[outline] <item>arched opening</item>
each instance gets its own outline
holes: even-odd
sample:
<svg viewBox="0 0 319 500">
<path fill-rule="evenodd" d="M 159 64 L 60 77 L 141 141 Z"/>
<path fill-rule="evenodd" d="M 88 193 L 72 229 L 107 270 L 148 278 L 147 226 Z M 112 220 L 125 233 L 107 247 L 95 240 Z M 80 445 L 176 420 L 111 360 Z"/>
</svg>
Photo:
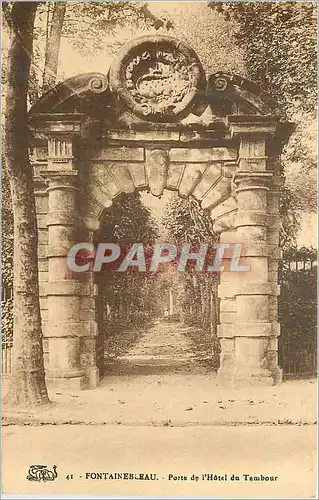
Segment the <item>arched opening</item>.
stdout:
<svg viewBox="0 0 319 500">
<path fill-rule="evenodd" d="M 217 226 L 225 220 L 233 218 L 236 212 L 236 201 L 234 196 L 232 180 L 237 153 L 233 140 L 230 147 L 196 148 L 180 142 L 178 133 L 173 141 L 172 133 L 164 131 L 140 132 L 137 137 L 129 132 L 120 131 L 111 132 L 112 144 L 105 147 L 105 141 L 86 147 L 87 162 L 85 172 L 82 177 L 82 202 L 85 213 L 85 224 L 90 231 L 98 231 L 105 212 L 113 206 L 114 201 L 123 195 L 146 191 L 158 198 L 167 190 L 174 192 L 182 199 L 192 198 L 201 210 L 205 211 L 213 229 L 213 220 Z M 196 323 L 195 315 L 208 314 L 204 309 L 213 309 L 217 301 L 217 281 L 213 279 L 215 290 L 207 292 L 208 282 L 202 288 L 199 275 L 194 273 L 188 286 L 196 295 L 205 294 L 203 310 L 196 309 L 190 300 L 192 323 Z M 101 376 L 103 368 L 102 354 L 104 341 L 102 333 L 98 338 L 98 364 Z M 211 349 L 210 357 L 215 363 L 211 368 L 215 368 L 219 350 L 219 341 L 214 342 L 214 353 Z M 217 333 L 215 325 L 212 325 L 212 333 Z M 215 208 L 216 214 L 214 220 L 211 215 Z M 201 324 L 201 320 L 197 319 L 197 323 Z M 214 235 L 209 234 L 208 239 Z"/>
<path fill-rule="evenodd" d="M 200 207 L 196 200 L 182 199 L 176 192 L 166 191 L 161 199 L 136 191 L 129 194 L 120 194 L 103 213 L 99 230 L 95 232 L 93 240 L 96 247 L 100 244 L 117 245 L 121 252 L 110 261 L 98 266 L 93 276 L 97 287 L 96 307 L 97 337 L 98 343 L 97 354 L 100 376 L 111 373 L 138 373 L 149 374 L 173 372 L 216 372 L 219 365 L 219 344 L 217 335 L 218 305 L 217 291 L 219 280 L 219 273 L 207 271 L 208 264 L 202 264 L 199 273 L 195 265 L 197 261 L 190 259 L 183 270 L 179 268 L 182 247 L 185 242 L 190 245 L 190 252 L 198 252 L 201 236 L 205 245 L 211 244 L 209 253 L 204 260 L 213 259 L 214 253 L 213 244 L 218 241 L 217 235 L 213 233 L 211 220 Z M 156 264 L 155 254 L 160 245 L 177 253 L 168 254 Z M 144 254 L 134 253 L 134 262 L 125 260 L 136 241 Z M 109 250 L 106 261 L 112 258 Z M 179 236 L 182 230 L 185 237 Z M 179 226 L 175 226 L 179 217 Z"/>
</svg>

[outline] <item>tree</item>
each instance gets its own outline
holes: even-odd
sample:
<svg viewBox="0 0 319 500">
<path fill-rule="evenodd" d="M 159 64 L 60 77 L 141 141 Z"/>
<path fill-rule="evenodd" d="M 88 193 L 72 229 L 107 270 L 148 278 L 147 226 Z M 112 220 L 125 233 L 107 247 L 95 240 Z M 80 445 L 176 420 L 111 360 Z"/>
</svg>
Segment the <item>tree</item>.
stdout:
<svg viewBox="0 0 319 500">
<path fill-rule="evenodd" d="M 279 231 L 280 241 L 280 247 L 284 250 L 291 248 L 296 247 L 297 241 L 297 237 L 300 227 L 300 214 L 298 210 L 298 199 L 293 190 L 290 189 L 287 185 L 283 185 L 280 189 L 279 204 L 279 213 L 281 220 L 280 233 Z"/>
<path fill-rule="evenodd" d="M 209 2 L 209 6 L 223 13 L 229 19 L 234 19 L 238 25 L 235 29 L 235 37 L 239 45 L 244 48 L 243 54 L 246 67 L 250 78 L 268 93 L 277 99 L 290 115 L 294 110 L 294 106 L 306 112 L 313 112 L 316 105 L 317 72 L 316 61 L 316 28 L 317 24 L 315 3 L 307 2 L 265 2 L 261 3 L 249 2 L 237 2 L 227 3 Z"/>
<path fill-rule="evenodd" d="M 143 273 L 128 269 L 127 272 L 121 273 L 116 272 L 119 263 L 117 262 L 115 267 L 103 267 L 97 277 L 99 285 L 99 295 L 104 297 L 103 309 L 107 311 L 106 318 L 107 322 L 120 322 L 126 325 L 142 321 L 149 318 L 154 310 L 153 300 L 156 277 L 147 273 Z M 96 237 L 98 242 L 118 243 L 123 251 L 122 256 L 124 256 L 126 251 L 135 242 L 143 243 L 144 248 L 150 247 L 158 236 L 157 225 L 150 212 L 142 203 L 138 192 L 120 196 L 105 213 L 99 233 Z"/>
<path fill-rule="evenodd" d="M 11 202 L 14 214 L 14 237 L 6 231 L 2 259 L 5 269 L 5 285 L 9 290 L 12 285 L 12 246 L 15 253 L 14 274 L 15 278 L 14 303 L 14 361 L 11 387 L 7 398 L 11 404 L 33 404 L 48 401 L 44 380 L 41 324 L 38 301 L 36 225 L 32 170 L 28 157 L 27 100 L 32 105 L 42 92 L 54 85 L 57 79 L 59 55 L 62 32 L 71 33 L 79 39 L 87 28 L 86 12 L 90 12 L 89 21 L 95 42 L 98 38 L 101 49 L 101 31 L 111 33 L 118 22 L 124 24 L 133 19 L 146 22 L 158 27 L 163 23 L 149 11 L 147 4 L 137 5 L 126 2 L 105 2 L 101 5 L 93 4 L 71 4 L 66 2 L 38 3 L 29 2 L 25 5 L 18 2 L 12 4 L 5 1 L 2 5 L 10 40 L 10 44 L 6 59 L 9 64 L 3 68 L 2 78 L 7 83 L 5 164 L 10 180 L 12 198 L 8 194 L 8 190 L 4 190 L 5 204 L 9 206 L 6 215 L 9 222 Z M 12 299 L 8 298 L 3 308 L 3 316 L 5 327 L 5 335 L 12 339 Z M 68 25 L 64 18 L 69 10 Z M 132 17 L 126 16 L 131 11 Z M 96 28 L 100 36 L 96 36 Z"/>
<path fill-rule="evenodd" d="M 188 43 L 196 52 L 200 60 L 207 75 L 220 71 L 233 72 L 245 75 L 245 68 L 243 62 L 242 48 L 236 44 L 234 34 L 235 22 L 226 20 L 223 15 L 215 10 L 208 9 L 205 2 L 194 2 L 155 2 L 150 3 L 151 9 L 155 13 L 162 19 L 166 20 L 165 27 L 169 22 L 170 30 L 170 34 Z"/>
<path fill-rule="evenodd" d="M 70 40 L 74 48 L 91 57 L 103 50 L 104 54 L 108 50 L 114 51 L 116 44 L 120 45 L 117 39 L 117 30 L 122 27 L 129 28 L 138 27 L 142 28 L 151 27 L 158 29 L 162 27 L 170 27 L 163 20 L 153 14 L 148 7 L 148 3 L 138 3 L 125 1 L 117 2 L 86 2 L 82 3 L 76 2 L 50 2 L 39 3 L 35 21 L 33 61 L 31 67 L 31 75 L 29 89 L 29 98 L 32 105 L 40 95 L 53 87 L 62 76 L 59 72 L 61 40 Z"/>
<path fill-rule="evenodd" d="M 130 30 L 143 29 L 152 27 L 157 30 L 162 27 L 165 29 L 169 29 L 171 23 L 167 23 L 162 19 L 154 15 L 149 8 L 147 3 L 143 2 L 119 1 L 115 2 L 110 1 L 106 2 L 92 2 L 74 3 L 68 2 L 63 32 L 63 36 L 70 39 L 75 47 L 81 50 L 85 50 L 86 54 L 95 54 L 103 50 L 104 54 L 109 49 L 111 49 L 111 54 L 126 41 L 124 34 L 119 38 L 118 33 L 121 28 L 124 28 L 127 36 L 127 31 L 131 35 Z"/>
<path fill-rule="evenodd" d="M 213 229 L 213 222 L 209 215 L 200 206 L 196 200 L 190 197 L 186 199 L 175 197 L 168 204 L 163 223 L 166 228 L 171 239 L 176 244 L 181 245 L 186 242 L 191 243 L 194 250 L 202 243 L 206 243 L 211 245 L 217 241 L 217 237 Z M 180 296 L 181 307 L 183 312 L 184 320 L 188 323 L 200 323 L 205 330 L 212 330 L 216 334 L 217 316 L 217 297 L 216 293 L 217 277 L 204 271 L 200 273 L 194 271 L 193 266 L 188 266 L 185 272 L 181 274 L 180 279 L 182 284 Z"/>
<path fill-rule="evenodd" d="M 37 259 L 37 230 L 32 168 L 29 161 L 28 150 L 27 101 L 28 83 L 32 53 L 34 21 L 37 7 L 36 2 L 14 2 L 10 10 L 8 3 L 3 5 L 10 32 L 10 38 L 7 65 L 7 78 L 5 120 L 5 135 L 4 154 L 10 184 L 13 210 L 14 232 L 14 336 L 12 372 L 10 380 L 10 386 L 7 399 L 11 405 L 35 405 L 49 402 L 45 381 L 40 310 Z"/>
<path fill-rule="evenodd" d="M 317 121 L 316 117 L 317 81 L 317 4 L 310 2 L 232 2 L 226 3 L 210 2 L 209 6 L 214 10 L 223 13 L 235 29 L 235 37 L 242 50 L 248 78 L 255 82 L 265 91 L 277 99 L 289 119 L 296 123 L 296 128 L 283 152 L 281 159 L 288 182 L 287 186 L 296 201 L 295 210 L 316 211 L 316 167 L 317 163 L 316 144 Z M 296 171 L 300 175 L 296 179 Z"/>
<path fill-rule="evenodd" d="M 48 90 L 54 86 L 56 82 L 59 55 L 62 30 L 66 9 L 66 2 L 55 2 L 53 6 L 53 11 L 50 31 L 46 39 L 45 56 L 45 62 L 44 66 L 42 90 L 44 92 Z M 49 13 L 50 3 L 48 6 L 48 19 L 49 17 Z M 49 23 L 49 18 L 46 22 Z"/>
</svg>

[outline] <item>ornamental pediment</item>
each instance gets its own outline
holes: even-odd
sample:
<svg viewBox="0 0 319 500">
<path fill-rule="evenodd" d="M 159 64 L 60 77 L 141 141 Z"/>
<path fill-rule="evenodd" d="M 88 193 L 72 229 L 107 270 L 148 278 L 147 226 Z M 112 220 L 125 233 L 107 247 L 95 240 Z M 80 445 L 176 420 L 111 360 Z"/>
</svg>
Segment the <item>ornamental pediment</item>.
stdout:
<svg viewBox="0 0 319 500">
<path fill-rule="evenodd" d="M 195 51 L 185 43 L 172 37 L 161 35 L 139 37 L 124 45 L 115 58 L 107 74 L 99 73 L 86 73 L 67 79 L 42 96 L 30 111 L 30 115 L 54 113 L 80 113 L 101 121 L 115 128 L 135 127 L 140 128 L 163 126 L 170 128 L 176 127 L 217 129 L 222 130 L 228 116 L 240 115 L 255 116 L 272 116 L 279 120 L 285 117 L 275 101 L 263 93 L 257 85 L 237 75 L 222 72 L 206 75 Z"/>
</svg>

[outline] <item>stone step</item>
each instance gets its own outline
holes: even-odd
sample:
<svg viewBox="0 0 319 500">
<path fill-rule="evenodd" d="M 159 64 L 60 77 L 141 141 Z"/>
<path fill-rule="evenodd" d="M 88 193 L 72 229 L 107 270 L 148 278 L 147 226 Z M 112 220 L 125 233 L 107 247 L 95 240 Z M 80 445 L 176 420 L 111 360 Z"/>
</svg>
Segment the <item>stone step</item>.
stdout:
<svg viewBox="0 0 319 500">
<path fill-rule="evenodd" d="M 202 368 L 190 361 L 178 362 L 167 364 L 160 364 L 152 362 L 135 364 L 119 358 L 115 361 L 110 361 L 106 363 L 105 370 L 105 375 L 119 375 L 134 376 L 141 375 L 145 376 L 152 375 L 156 375 L 176 373 L 184 373 L 188 374 L 191 373 L 202 372 Z"/>
<path fill-rule="evenodd" d="M 174 349 L 166 348 L 166 346 L 160 346 L 156 347 L 148 346 L 143 347 L 139 346 L 139 347 L 133 350 L 131 350 L 130 355 L 134 356 L 145 355 L 157 356 L 161 356 L 165 355 L 173 357 L 173 358 L 177 356 L 184 356 L 188 357 L 189 352 L 186 348 L 185 350 L 181 349 Z"/>
<path fill-rule="evenodd" d="M 174 367 L 183 365 L 187 365 L 193 362 L 191 355 L 187 356 L 183 355 L 177 356 L 171 357 L 173 356 L 159 355 L 155 356 L 145 355 L 127 355 L 117 359 L 122 362 L 127 363 L 138 366 L 144 365 L 157 366 L 165 366 L 169 367 L 170 366 Z"/>
</svg>

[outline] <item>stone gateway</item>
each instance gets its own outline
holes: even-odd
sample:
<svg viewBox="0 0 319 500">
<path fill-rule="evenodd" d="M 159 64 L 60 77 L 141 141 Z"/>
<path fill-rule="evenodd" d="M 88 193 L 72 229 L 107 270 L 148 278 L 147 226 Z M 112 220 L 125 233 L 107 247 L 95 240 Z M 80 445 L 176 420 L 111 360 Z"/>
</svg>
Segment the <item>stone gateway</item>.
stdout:
<svg viewBox="0 0 319 500">
<path fill-rule="evenodd" d="M 91 242 L 99 226 L 102 213 L 109 208 L 118 194 L 146 190 L 159 197 L 165 189 L 176 191 L 181 197 L 193 196 L 209 212 L 222 243 L 240 243 L 252 269 L 247 273 L 222 272 L 219 288 L 220 306 L 220 324 L 218 330 L 221 346 L 220 368 L 218 374 L 220 383 L 231 385 L 271 385 L 281 380 L 281 371 L 277 363 L 277 340 L 279 333 L 277 318 L 277 270 L 280 257 L 279 240 L 280 219 L 278 205 L 281 178 L 277 159 L 292 130 L 292 126 L 272 99 L 262 93 L 257 86 L 238 76 L 224 73 L 206 75 L 196 54 L 187 44 L 171 37 L 161 35 L 141 37 L 125 45 L 119 53 L 107 74 L 87 73 L 66 80 L 44 95 L 31 109 L 29 118 L 37 211 L 40 295 L 47 381 L 66 388 L 95 388 L 103 374 L 103 332 L 98 331 L 95 319 L 95 303 L 98 292 L 93 272 L 73 273 L 67 268 L 67 253 L 77 242 Z"/>
</svg>

